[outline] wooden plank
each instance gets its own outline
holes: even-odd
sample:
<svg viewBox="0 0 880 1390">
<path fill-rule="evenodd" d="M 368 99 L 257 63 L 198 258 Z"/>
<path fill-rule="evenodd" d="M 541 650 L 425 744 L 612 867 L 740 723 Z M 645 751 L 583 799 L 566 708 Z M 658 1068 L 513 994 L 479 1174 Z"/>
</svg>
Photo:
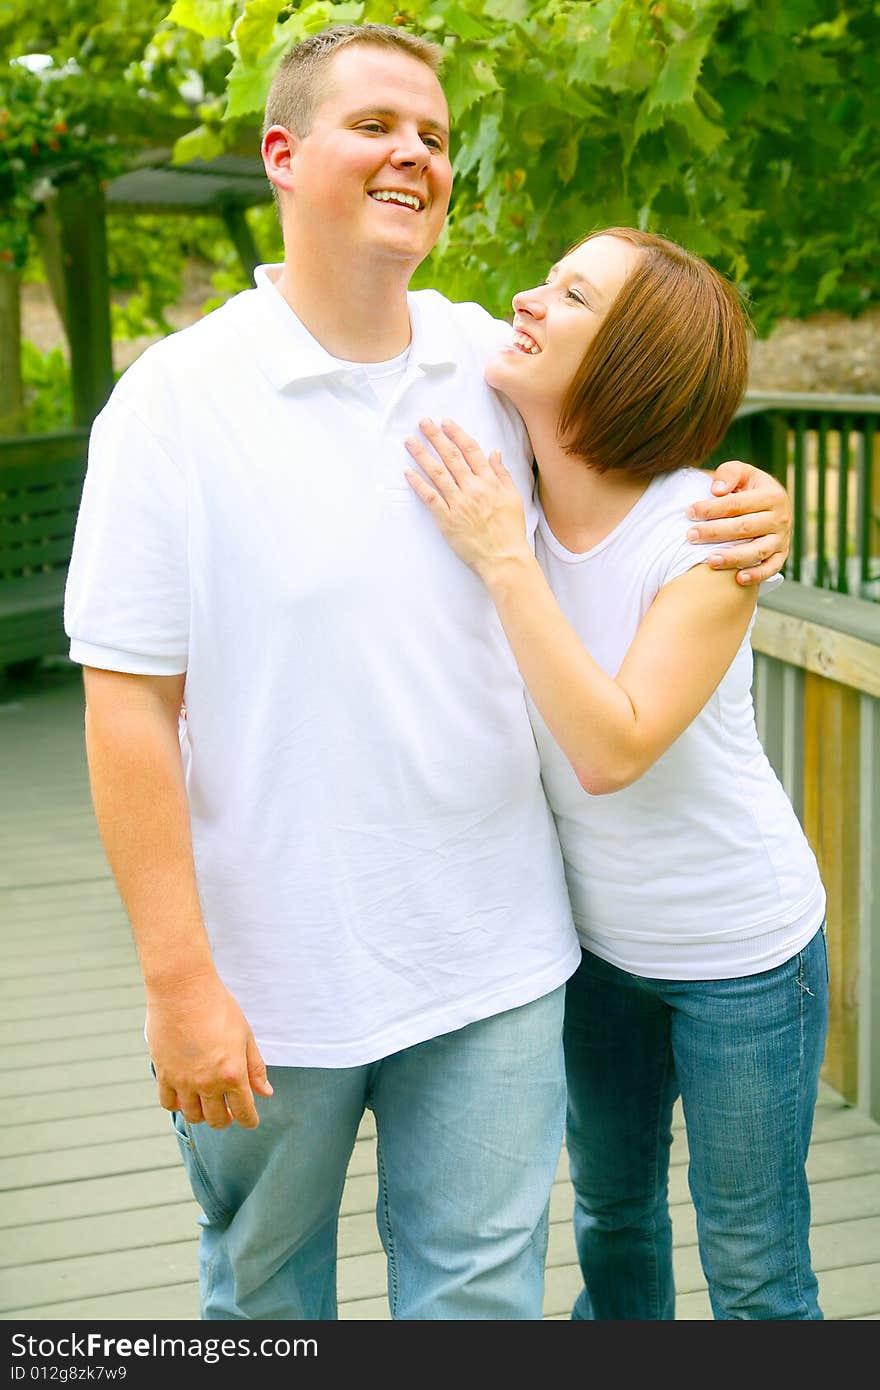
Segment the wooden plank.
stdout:
<svg viewBox="0 0 880 1390">
<path fill-rule="evenodd" d="M 811 674 L 805 680 L 804 721 L 805 776 L 804 829 L 816 856 L 827 894 L 827 933 L 830 975 L 830 1020 L 823 1075 L 840 1094 L 855 1104 L 858 1093 L 859 848 L 859 695 L 854 689 Z"/>
<path fill-rule="evenodd" d="M 29 1308 L 49 1302 L 62 1303 L 66 1300 L 100 1297 L 187 1281 L 192 1278 L 195 1256 L 195 1244 L 192 1239 L 155 1247 L 150 1261 L 145 1261 L 139 1251 L 124 1251 L 43 1263 L 22 1267 L 14 1271 L 0 1270 L 0 1306 L 6 1311 L 18 1311 L 22 1317 L 29 1316 Z"/>
<path fill-rule="evenodd" d="M 850 412 L 867 415 L 880 413 L 880 395 L 868 393 L 863 394 L 855 393 L 786 392 L 753 390 L 749 389 L 745 394 L 737 416 L 743 416 L 756 411 L 792 411 L 799 408 L 806 410 L 822 410 L 832 413 Z"/>
<path fill-rule="evenodd" d="M 156 1103 L 148 1108 L 118 1109 L 105 1114 L 82 1117 L 77 1115 L 61 1120 L 39 1120 L 29 1124 L 17 1123 L 0 1131 L 0 1158 L 34 1155 L 44 1156 L 59 1151 L 65 1153 L 78 1148 L 166 1135 L 171 1123 L 169 1114 Z"/>
<path fill-rule="evenodd" d="M 150 1209 L 181 1201 L 192 1201 L 192 1195 L 183 1165 L 179 1164 L 141 1173 L 136 1183 L 130 1174 L 108 1176 L 76 1182 L 63 1183 L 0 1194 L 0 1229 L 45 1223 L 47 1211 L 51 1211 L 55 1220 L 137 1209 Z"/>
<path fill-rule="evenodd" d="M 880 855 L 876 852 L 880 837 L 880 702 L 864 695 L 860 702 L 860 851 L 859 914 L 860 930 L 858 1020 L 858 1104 L 880 1123 Z"/>
<path fill-rule="evenodd" d="M 109 945 L 86 950 L 52 948 L 51 955 L 53 970 L 66 970 L 71 978 L 100 969 L 136 964 L 137 960 L 134 944 L 120 933 Z M 5 962 L 4 972 L 5 982 L 17 988 L 21 982 L 41 976 L 41 968 L 45 970 L 45 952 L 21 957 L 13 957 Z"/>
<path fill-rule="evenodd" d="M 142 1250 L 144 1261 L 151 1258 L 150 1249 L 155 1246 L 189 1240 L 197 1242 L 200 1207 L 191 1199 L 156 1207 L 33 1224 L 5 1230 L 0 1248 L 0 1266 L 13 1269 L 35 1264 L 122 1250 Z M 193 1275 L 196 1270 L 194 1253 Z"/>
<path fill-rule="evenodd" d="M 876 647 L 880 647 L 880 607 L 874 602 L 787 580 L 784 584 L 761 594 L 758 611 L 791 617 L 802 623 L 858 639 Z"/>
<path fill-rule="evenodd" d="M 0 1075 L 0 1097 L 21 1097 L 44 1088 L 49 1092 L 61 1090 L 90 1090 L 109 1083 L 140 1080 L 148 1068 L 145 1045 L 141 1044 L 141 1051 L 130 1056 L 52 1066 L 21 1069 L 17 1072 Z"/>
<path fill-rule="evenodd" d="M 390 1314 L 387 1297 L 376 1297 L 365 1299 L 353 1299 L 341 1300 L 339 1304 L 339 1320 L 390 1320 Z"/>
<path fill-rule="evenodd" d="M 16 1099 L 15 1110 L 18 1121 L 25 1125 L 36 1121 L 87 1117 L 114 1113 L 118 1110 L 130 1110 L 156 1107 L 157 1103 L 155 1085 L 146 1065 L 141 1077 L 121 1082 L 53 1092 L 34 1091 Z"/>
<path fill-rule="evenodd" d="M 7 503 L 0 507 L 0 549 L 11 548 L 37 553 L 37 545 L 51 539 L 63 541 L 69 556 L 77 510 L 78 499 L 66 510 L 60 505 L 61 499 L 53 493 L 41 500 L 42 511 L 38 512 L 35 506 L 28 511 L 21 504 L 12 514 Z M 14 556 L 3 556 L 3 568 L 8 569 L 12 558 L 20 563 L 21 553 Z"/>
<path fill-rule="evenodd" d="M 17 981 L 15 989 L 4 982 L 0 983 L 0 1000 L 10 996 L 22 998 L 27 995 L 49 999 L 56 996 L 68 996 L 72 990 L 107 988 L 130 985 L 137 976 L 137 968 L 133 965 L 123 965 L 110 968 L 87 970 L 79 972 L 71 972 L 59 974 L 53 972 L 43 977 L 42 984 L 37 978 Z"/>
<path fill-rule="evenodd" d="M 156 1245 L 197 1239 L 200 1209 L 193 1199 L 169 1204 L 156 1208 L 132 1210 L 6 1229 L 0 1249 L 0 1265 L 11 1268 L 31 1264 L 113 1251 L 141 1249 L 145 1260 L 150 1258 L 150 1248 Z M 344 1258 L 379 1248 L 379 1237 L 373 1212 L 341 1217 L 339 1225 L 339 1246 Z"/>
<path fill-rule="evenodd" d="M 68 927 L 66 931 L 37 934 L 31 931 L 0 943 L 0 960 L 5 971 L 6 966 L 28 961 L 32 965 L 41 960 L 45 962 L 47 952 L 51 951 L 53 959 L 64 952 L 81 957 L 84 951 L 99 951 L 103 954 L 119 947 L 120 942 L 128 945 L 127 922 L 111 919 L 106 922 L 88 920 L 72 929 Z M 0 1036 L 2 1036 L 2 1022 L 0 1022 Z"/>
<path fill-rule="evenodd" d="M 0 1047 L 15 1042 L 21 1044 L 59 1039 L 70 1039 L 87 1036 L 105 1036 L 123 1031 L 143 1033 L 144 1009 L 139 990 L 136 1006 L 128 1009 L 108 1008 L 103 1011 L 89 1010 L 70 1015 L 41 1016 L 9 1020 L 8 1014 L 0 1024 Z M 117 1002 L 114 991 L 113 1004 Z"/>
<path fill-rule="evenodd" d="M 143 1321 L 150 1323 L 167 1320 L 197 1320 L 199 1316 L 198 1286 L 195 1281 L 188 1280 L 156 1288 L 140 1289 L 93 1298 L 77 1298 L 58 1304 L 41 1304 L 27 1309 L 26 1316 L 18 1311 L 0 1313 L 0 1319 L 21 1321 L 24 1316 L 29 1321 L 69 1321 L 80 1322 L 112 1320 Z"/>
<path fill-rule="evenodd" d="M 125 985 L 116 985 L 102 988 L 77 991 L 58 1006 L 57 1019 L 61 1025 L 67 1020 L 71 1020 L 79 1015 L 103 1014 L 117 1007 L 121 1008 L 128 1004 L 144 1004 L 144 993 L 142 983 L 139 976 Z M 46 1019 L 46 1010 L 39 995 L 29 995 L 23 998 L 4 1000 L 2 1013 L 6 1020 L 20 1020 L 51 1028 L 51 1021 Z M 53 1036 L 50 1031 L 46 1036 Z"/>
<path fill-rule="evenodd" d="M 758 608 L 752 635 L 752 644 L 755 650 L 876 697 L 880 695 L 880 646 L 771 610 L 762 604 Z"/>
<path fill-rule="evenodd" d="M 838 1220 L 860 1220 L 880 1215 L 880 1173 L 871 1172 L 860 1175 L 848 1174 L 840 1178 L 823 1181 L 813 1181 L 810 1187 L 812 1223 L 814 1227 Z"/>
<path fill-rule="evenodd" d="M 37 467 L 58 463 L 63 464 L 73 459 L 85 463 L 90 426 L 63 431 L 57 431 L 39 435 L 20 435 L 0 438 L 0 473 L 5 473 L 7 469 L 18 469 L 28 472 Z"/>
<path fill-rule="evenodd" d="M 771 764 L 786 792 L 799 819 L 803 818 L 803 706 L 804 672 L 755 649 L 754 693 L 756 724 L 760 741 Z"/>
<path fill-rule="evenodd" d="M 811 1186 L 831 1179 L 876 1173 L 880 1172 L 880 1134 L 876 1133 L 857 1136 L 834 1144 L 820 1145 L 810 1149 L 807 1164 L 807 1172 Z"/>
<path fill-rule="evenodd" d="M 61 1151 L 37 1153 L 0 1159 L 0 1192 L 22 1191 L 59 1183 L 68 1183 L 108 1176 L 113 1177 L 147 1171 L 152 1173 L 163 1167 L 178 1167 L 181 1162 L 177 1141 L 170 1129 L 160 1136 L 135 1138 Z"/>
</svg>

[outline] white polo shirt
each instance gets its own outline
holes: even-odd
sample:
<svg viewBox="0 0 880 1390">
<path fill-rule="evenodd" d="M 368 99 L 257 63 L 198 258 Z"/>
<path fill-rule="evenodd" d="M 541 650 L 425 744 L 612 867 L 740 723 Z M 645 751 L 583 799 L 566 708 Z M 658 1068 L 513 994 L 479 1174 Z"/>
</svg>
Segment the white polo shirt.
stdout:
<svg viewBox="0 0 880 1390">
<path fill-rule="evenodd" d="M 94 425 L 66 595 L 65 622 L 73 661 L 137 674 L 187 673 L 181 732 L 199 892 L 219 974 L 242 1007 L 269 1064 L 338 1067 L 360 1064 L 542 996 L 565 981 L 580 961 L 558 844 L 543 791 L 522 682 L 486 589 L 448 546 L 403 477 L 410 460 L 402 441 L 424 415 L 451 416 L 488 447 L 500 447 L 535 520 L 528 439 L 518 415 L 482 380 L 486 362 L 511 330 L 474 304 L 453 304 L 432 290 L 409 294 L 412 340 L 403 379 L 383 404 L 370 385 L 368 371 L 330 357 L 301 324 L 260 267 L 256 284 L 198 322 L 151 347 L 126 371 Z"/>
</svg>

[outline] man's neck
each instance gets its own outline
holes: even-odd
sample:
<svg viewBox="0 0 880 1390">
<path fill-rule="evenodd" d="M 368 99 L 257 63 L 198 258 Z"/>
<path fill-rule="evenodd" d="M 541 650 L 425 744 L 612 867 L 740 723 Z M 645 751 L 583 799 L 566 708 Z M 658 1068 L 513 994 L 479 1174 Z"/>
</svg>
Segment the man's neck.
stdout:
<svg viewBox="0 0 880 1390">
<path fill-rule="evenodd" d="M 329 271 L 300 263 L 295 255 L 287 254 L 276 287 L 313 337 L 332 355 L 349 361 L 370 363 L 390 360 L 405 351 L 412 337 L 406 290 L 414 267 L 392 261 Z"/>
</svg>

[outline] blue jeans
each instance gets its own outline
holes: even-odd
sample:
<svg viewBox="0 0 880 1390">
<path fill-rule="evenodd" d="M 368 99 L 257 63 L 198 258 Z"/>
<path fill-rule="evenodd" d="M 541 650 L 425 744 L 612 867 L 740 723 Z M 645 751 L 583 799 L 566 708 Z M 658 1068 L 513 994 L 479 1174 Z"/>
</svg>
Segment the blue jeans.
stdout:
<svg viewBox="0 0 880 1390">
<path fill-rule="evenodd" d="M 199 1258 L 202 1319 L 334 1319 L 337 1315 L 336 1275 L 338 1214 L 348 1164 L 365 1107 L 375 1112 L 379 1190 L 376 1220 L 386 1256 L 389 1305 L 395 1319 L 541 1319 L 550 1194 L 562 1146 L 565 1112 L 562 1030 L 565 986 L 540 999 L 404 1050 L 368 1065 L 342 1069 L 268 1068 L 275 1096 L 256 1099 L 261 1124 L 254 1130 L 189 1125 L 180 1113 L 172 1116 L 193 1191 L 202 1208 Z"/>
<path fill-rule="evenodd" d="M 810 1199 L 805 1168 L 827 1031 L 828 970 L 825 934 L 821 929 L 805 948 L 777 969 L 727 980 L 673 981 L 633 976 L 584 951 L 581 966 L 568 983 L 564 1034 L 568 1091 L 567 1147 L 575 1198 L 575 1239 L 584 1285 L 571 1314 L 574 1319 L 625 1320 L 673 1320 L 675 1311 L 668 1177 L 673 1106 L 681 1094 L 689 1151 L 688 1179 L 696 1217 L 700 1255 L 715 1319 L 822 1319 L 809 1249 Z"/>
</svg>

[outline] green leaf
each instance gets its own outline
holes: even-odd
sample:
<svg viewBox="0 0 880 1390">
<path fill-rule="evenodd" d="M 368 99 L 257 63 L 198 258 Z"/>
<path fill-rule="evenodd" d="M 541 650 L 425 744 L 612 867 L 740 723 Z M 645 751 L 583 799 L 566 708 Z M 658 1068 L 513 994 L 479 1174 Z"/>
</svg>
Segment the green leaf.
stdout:
<svg viewBox="0 0 880 1390">
<path fill-rule="evenodd" d="M 488 16 L 503 20 L 507 24 L 528 19 L 530 6 L 530 0 L 486 0 L 485 11 Z"/>
<path fill-rule="evenodd" d="M 486 155 L 493 155 L 498 145 L 499 116 L 496 114 L 481 115 L 473 128 L 463 137 L 455 159 L 455 171 L 457 176 L 464 177 L 470 173 L 475 166 L 480 165 Z"/>
<path fill-rule="evenodd" d="M 435 0 L 432 10 L 434 15 L 442 19 L 445 29 L 464 40 L 481 39 L 492 33 L 492 26 L 477 15 L 472 13 L 456 0 Z"/>
<path fill-rule="evenodd" d="M 487 128 L 489 138 L 481 154 L 477 175 L 477 186 L 478 192 L 482 193 L 486 190 L 495 174 L 496 161 L 501 149 L 502 143 L 499 133 L 500 118 L 496 113 L 487 117 L 484 123 Z"/>
<path fill-rule="evenodd" d="M 822 305 L 836 288 L 842 273 L 842 266 L 835 266 L 823 274 L 819 281 L 816 292 L 816 301 L 818 305 Z"/>
<path fill-rule="evenodd" d="M 233 27 L 232 34 L 238 56 L 245 65 L 255 64 L 262 52 L 271 45 L 279 12 L 279 0 L 248 0 L 243 12 Z"/>
<path fill-rule="evenodd" d="M 220 37 L 227 37 L 230 32 L 232 9 L 231 0 L 176 0 L 167 17 L 168 21 L 195 32 L 205 38 Z"/>
<path fill-rule="evenodd" d="M 761 85 L 764 86 L 771 81 L 778 71 L 786 56 L 786 50 L 779 40 L 767 34 L 763 34 L 748 45 L 744 66 L 748 75 Z"/>
<path fill-rule="evenodd" d="M 499 90 L 499 84 L 489 64 L 483 59 L 474 60 L 467 52 L 456 50 L 454 60 L 444 72 L 444 86 L 452 120 L 457 121 L 476 103 L 491 93 Z"/>
<path fill-rule="evenodd" d="M 270 86 L 282 54 L 289 45 L 289 40 L 280 40 L 264 52 L 256 63 L 246 66 L 237 60 L 230 71 L 227 81 L 228 104 L 224 116 L 224 121 L 255 113 L 262 115 Z"/>
<path fill-rule="evenodd" d="M 196 159 L 209 160 L 223 153 L 224 145 L 217 133 L 203 124 L 176 140 L 173 150 L 173 164 L 187 163 Z"/>
<path fill-rule="evenodd" d="M 576 171 L 579 154 L 579 142 L 576 137 L 572 137 L 558 148 L 556 159 L 556 167 L 559 178 L 563 185 L 570 183 Z"/>
<path fill-rule="evenodd" d="M 690 102 L 693 98 L 711 36 L 707 31 L 674 43 L 669 51 L 659 76 L 648 95 L 649 109 L 655 107 L 673 107 Z"/>
<path fill-rule="evenodd" d="M 727 137 L 724 128 L 709 121 L 695 103 L 691 102 L 685 108 L 679 107 L 670 113 L 670 118 L 683 127 L 691 140 L 704 155 L 711 155 Z"/>
</svg>

